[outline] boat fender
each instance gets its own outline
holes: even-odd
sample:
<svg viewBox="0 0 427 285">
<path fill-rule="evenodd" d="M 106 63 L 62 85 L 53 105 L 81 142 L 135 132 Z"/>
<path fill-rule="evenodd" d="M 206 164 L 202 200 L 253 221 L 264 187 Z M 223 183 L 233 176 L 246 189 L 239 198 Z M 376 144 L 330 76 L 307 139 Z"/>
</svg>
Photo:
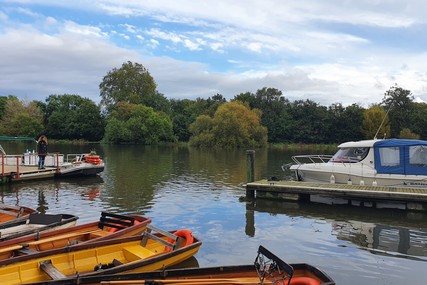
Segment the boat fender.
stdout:
<svg viewBox="0 0 427 285">
<path fill-rule="evenodd" d="M 175 232 L 173 234 L 186 240 L 185 246 L 187 246 L 193 243 L 194 242 L 194 238 L 191 231 L 187 229 L 182 229 Z M 164 250 L 168 252 L 172 250 L 171 249 L 170 247 L 166 246 Z M 174 241 L 173 239 L 169 239 L 168 242 L 170 243 L 174 243 Z"/>
<path fill-rule="evenodd" d="M 320 281 L 314 278 L 308 277 L 304 277 L 296 276 L 291 278 L 290 285 L 320 285 L 321 283 Z"/>
</svg>

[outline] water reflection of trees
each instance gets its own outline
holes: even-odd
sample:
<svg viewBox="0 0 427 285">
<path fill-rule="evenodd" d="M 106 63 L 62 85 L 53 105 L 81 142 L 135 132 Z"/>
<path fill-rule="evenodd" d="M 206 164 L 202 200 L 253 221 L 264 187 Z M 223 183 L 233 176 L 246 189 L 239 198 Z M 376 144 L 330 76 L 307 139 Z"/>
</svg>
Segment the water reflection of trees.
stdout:
<svg viewBox="0 0 427 285">
<path fill-rule="evenodd" d="M 427 214 L 423 212 L 414 212 L 392 209 L 383 209 L 363 208 L 340 205 L 329 205 L 309 203 L 286 202 L 261 199 L 256 199 L 251 203 L 247 203 L 247 207 L 246 234 L 252 237 L 251 233 L 254 229 L 254 221 L 253 217 L 248 218 L 253 211 L 264 212 L 275 214 L 283 214 L 293 217 L 301 217 L 313 219 L 320 219 L 329 221 L 332 226 L 332 234 L 336 235 L 337 239 L 351 242 L 364 249 L 370 250 L 374 253 L 382 253 L 393 252 L 405 255 L 418 256 L 427 256 Z"/>
</svg>

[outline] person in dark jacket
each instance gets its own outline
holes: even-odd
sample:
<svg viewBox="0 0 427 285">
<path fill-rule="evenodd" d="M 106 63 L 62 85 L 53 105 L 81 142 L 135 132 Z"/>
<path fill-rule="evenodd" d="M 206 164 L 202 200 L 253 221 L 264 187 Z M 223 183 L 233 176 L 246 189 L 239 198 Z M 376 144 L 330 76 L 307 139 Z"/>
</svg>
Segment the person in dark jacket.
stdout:
<svg viewBox="0 0 427 285">
<path fill-rule="evenodd" d="M 37 150 L 39 158 L 38 165 L 38 169 L 45 169 L 44 165 L 45 163 L 45 158 L 47 154 L 47 138 L 45 135 L 41 135 L 38 140 L 37 146 Z"/>
</svg>

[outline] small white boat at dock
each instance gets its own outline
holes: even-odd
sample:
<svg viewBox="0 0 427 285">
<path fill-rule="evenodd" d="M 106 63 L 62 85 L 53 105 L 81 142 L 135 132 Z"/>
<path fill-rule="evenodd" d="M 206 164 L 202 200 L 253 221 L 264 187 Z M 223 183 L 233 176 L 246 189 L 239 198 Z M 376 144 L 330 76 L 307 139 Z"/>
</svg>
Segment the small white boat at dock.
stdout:
<svg viewBox="0 0 427 285">
<path fill-rule="evenodd" d="M 290 166 L 290 170 L 294 171 L 298 181 L 325 183 L 332 183 L 396 187 L 427 188 L 427 141 L 420 140 L 398 139 L 375 139 L 343 143 L 338 146 L 338 150 L 333 156 L 323 155 L 299 155 L 291 157 L 295 164 Z"/>
</svg>

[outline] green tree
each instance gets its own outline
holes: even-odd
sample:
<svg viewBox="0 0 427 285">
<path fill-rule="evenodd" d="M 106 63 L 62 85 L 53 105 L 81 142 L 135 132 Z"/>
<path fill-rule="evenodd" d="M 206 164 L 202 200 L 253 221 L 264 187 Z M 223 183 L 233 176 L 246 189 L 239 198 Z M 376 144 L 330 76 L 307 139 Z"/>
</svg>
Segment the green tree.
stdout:
<svg viewBox="0 0 427 285">
<path fill-rule="evenodd" d="M 388 116 L 386 112 L 378 105 L 374 105 L 366 110 L 363 115 L 362 132 L 365 139 L 384 138 L 390 137 L 390 125 Z"/>
<path fill-rule="evenodd" d="M 128 61 L 128 62 L 122 64 L 122 67 L 118 69 L 114 68 L 106 74 L 99 86 L 101 99 L 101 106 L 105 108 L 108 114 L 109 114 L 115 109 L 117 104 L 121 102 L 133 104 L 145 104 L 152 105 L 164 103 L 161 99 L 162 95 L 156 92 L 156 84 L 153 78 L 145 67 L 140 64 Z"/>
<path fill-rule="evenodd" d="M 4 114 L 6 105 L 8 98 L 7 96 L 0 96 L 0 118 L 1 120 Z"/>
<path fill-rule="evenodd" d="M 310 100 L 302 101 L 304 100 L 298 100 L 291 104 L 290 113 L 292 121 L 289 129 L 292 130 L 292 140 L 290 141 L 301 143 L 326 143 L 331 141 L 329 134 L 328 113 L 327 108 L 316 103 Z"/>
<path fill-rule="evenodd" d="M 363 114 L 365 109 L 357 104 L 353 104 L 344 108 L 339 102 L 328 107 L 329 120 L 326 124 L 328 128 L 329 135 L 328 136 L 330 139 L 324 142 L 329 143 L 339 143 L 354 140 L 354 141 L 362 139 L 363 135 L 361 130 L 361 126 L 363 121 Z"/>
<path fill-rule="evenodd" d="M 411 130 L 416 133 L 419 134 L 421 139 L 427 139 L 427 104 L 425 103 L 415 103 L 414 101 L 414 110 L 411 114 L 410 116 L 411 126 Z"/>
<path fill-rule="evenodd" d="M 153 108 L 140 104 L 133 104 L 122 102 L 117 104 L 116 109 L 112 112 L 111 116 L 107 121 L 104 141 L 111 143 L 120 143 L 151 144 L 156 144 L 160 142 L 166 142 L 175 141 L 175 138 L 173 134 L 172 123 L 168 115 L 162 112 L 157 112 L 153 110 Z"/>
<path fill-rule="evenodd" d="M 44 130 L 43 125 L 43 115 L 35 100 L 27 104 L 24 103 L 14 96 L 9 96 L 6 101 L 4 108 L 3 115 L 1 119 L 0 128 L 0 133 L 11 136 L 23 136 L 36 137 L 40 135 Z"/>
<path fill-rule="evenodd" d="M 256 109 L 254 108 L 261 110 L 262 114 L 261 118 L 261 122 L 263 126 L 267 127 L 268 133 L 268 141 L 273 143 L 276 142 L 290 141 L 291 137 L 289 128 L 291 119 L 288 110 L 290 109 L 289 102 L 282 94 L 282 93 L 279 89 L 265 87 L 257 90 L 256 94 L 246 93 L 242 93 L 234 97 L 235 100 L 248 103 L 251 109 Z"/>
<path fill-rule="evenodd" d="M 206 115 L 199 116 L 194 123 L 190 125 L 190 130 L 193 135 L 190 140 L 190 144 L 194 146 L 215 147 L 261 147 L 267 144 L 267 129 L 260 124 L 260 112 L 256 110 L 252 110 L 246 105 L 241 102 L 234 101 L 220 105 L 212 118 Z"/>
<path fill-rule="evenodd" d="M 99 106 L 89 99 L 76 95 L 65 94 L 63 95 L 50 95 L 46 100 L 45 110 L 46 126 L 46 135 L 51 138 L 60 139 L 83 139 L 91 141 L 98 141 L 102 139 L 105 125 L 103 117 L 101 115 L 101 111 Z"/>
<path fill-rule="evenodd" d="M 396 137 L 400 132 L 404 128 L 411 128 L 411 115 L 414 111 L 414 98 L 410 91 L 402 88 L 396 85 L 391 87 L 387 92 L 386 90 L 384 97 L 382 101 L 382 106 L 384 106 L 386 110 L 390 110 L 388 115 L 391 123 L 391 136 Z"/>
</svg>

